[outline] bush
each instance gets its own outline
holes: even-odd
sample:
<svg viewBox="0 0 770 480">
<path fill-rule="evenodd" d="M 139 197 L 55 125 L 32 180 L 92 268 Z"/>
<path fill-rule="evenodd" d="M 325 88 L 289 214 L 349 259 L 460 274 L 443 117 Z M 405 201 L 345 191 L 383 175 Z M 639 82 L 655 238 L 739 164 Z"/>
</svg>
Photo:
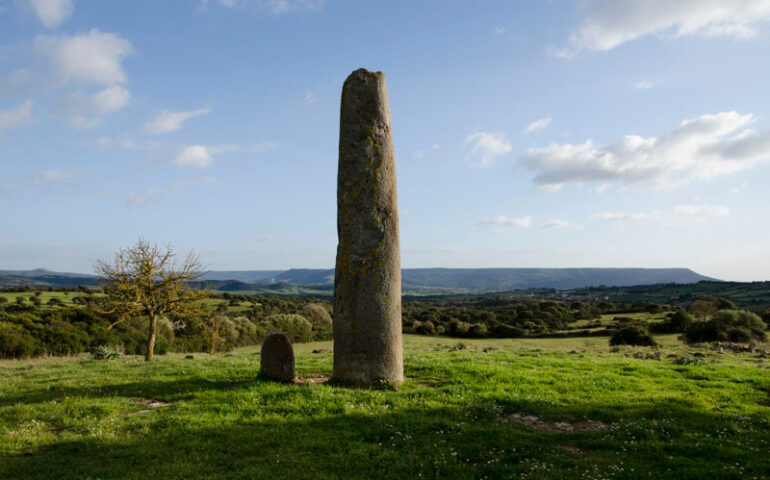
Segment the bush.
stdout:
<svg viewBox="0 0 770 480">
<path fill-rule="evenodd" d="M 309 303 L 302 309 L 302 315 L 311 323 L 312 329 L 312 335 L 314 340 L 328 340 L 332 338 L 332 317 L 323 304 L 317 303 Z"/>
<path fill-rule="evenodd" d="M 640 324 L 636 324 L 623 327 L 618 330 L 610 337 L 610 346 L 626 345 L 643 346 L 656 346 L 657 344 L 651 335 L 647 327 Z"/>
<path fill-rule="evenodd" d="M 751 312 L 736 310 L 724 310 L 717 312 L 708 322 L 696 322 L 692 324 L 685 330 L 683 338 L 688 343 L 694 343 L 718 341 L 747 342 L 754 341 L 765 341 L 767 337 L 765 332 L 766 326 L 759 316 Z"/>
<path fill-rule="evenodd" d="M 691 314 L 683 310 L 677 310 L 676 312 L 669 314 L 667 320 L 661 323 L 653 325 L 654 331 L 660 333 L 682 333 L 696 321 Z"/>
<path fill-rule="evenodd" d="M 41 353 L 42 347 L 34 337 L 25 332 L 22 328 L 17 325 L 4 322 L 0 322 L 0 358 L 8 358 L 8 359 L 32 357 Z"/>
<path fill-rule="evenodd" d="M 270 331 L 280 331 L 286 333 L 292 343 L 298 343 L 307 342 L 312 340 L 312 325 L 305 317 L 295 314 L 276 314 L 265 317 L 264 322 Z"/>
<path fill-rule="evenodd" d="M 517 327 L 504 324 L 499 324 L 494 328 L 493 332 L 495 337 L 504 338 L 512 338 L 523 337 L 527 331 Z"/>
<path fill-rule="evenodd" d="M 111 360 L 119 357 L 123 355 L 123 349 L 116 346 L 110 345 L 102 345 L 95 348 L 94 352 L 92 354 L 95 360 Z"/>
</svg>

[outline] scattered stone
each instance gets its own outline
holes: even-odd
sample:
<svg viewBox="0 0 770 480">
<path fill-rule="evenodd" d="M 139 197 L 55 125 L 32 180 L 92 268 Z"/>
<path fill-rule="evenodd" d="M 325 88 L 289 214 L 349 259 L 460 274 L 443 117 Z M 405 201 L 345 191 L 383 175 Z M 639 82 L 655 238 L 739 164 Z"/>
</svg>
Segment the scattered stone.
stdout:
<svg viewBox="0 0 770 480">
<path fill-rule="evenodd" d="M 324 354 L 329 353 L 332 351 L 328 349 L 316 349 L 311 352 L 314 354 Z"/>
<path fill-rule="evenodd" d="M 167 407 L 171 405 L 170 403 L 159 400 L 147 398 L 133 398 L 129 400 L 133 403 L 139 404 L 153 409 Z"/>
<path fill-rule="evenodd" d="M 403 358 L 401 328 L 401 272 L 395 158 L 385 77 L 383 73 L 359 69 L 350 74 L 343 86 L 341 104 L 337 198 L 338 209 L 337 224 L 339 240 L 335 270 L 333 331 L 334 339 L 334 356 L 333 379 L 363 385 L 375 385 L 382 381 L 400 385 L 403 381 Z"/>
<path fill-rule="evenodd" d="M 662 356 L 662 352 L 658 351 L 655 352 L 647 354 L 645 358 L 648 359 L 657 360 L 661 360 Z"/>
<path fill-rule="evenodd" d="M 283 382 L 290 382 L 294 380 L 295 374 L 295 364 L 293 348 L 287 335 L 282 332 L 270 332 L 263 341 L 261 348 L 261 355 L 260 372 L 267 377 L 276 380 Z"/>
<path fill-rule="evenodd" d="M 125 417 L 144 414 L 150 413 L 159 408 L 169 407 L 171 405 L 170 403 L 148 398 L 133 398 L 128 400 L 131 402 L 146 407 L 145 409 L 140 410 L 123 414 L 121 416 Z"/>
<path fill-rule="evenodd" d="M 193 359 L 195 358 L 194 355 L 187 355 L 183 358 L 188 359 Z"/>
</svg>

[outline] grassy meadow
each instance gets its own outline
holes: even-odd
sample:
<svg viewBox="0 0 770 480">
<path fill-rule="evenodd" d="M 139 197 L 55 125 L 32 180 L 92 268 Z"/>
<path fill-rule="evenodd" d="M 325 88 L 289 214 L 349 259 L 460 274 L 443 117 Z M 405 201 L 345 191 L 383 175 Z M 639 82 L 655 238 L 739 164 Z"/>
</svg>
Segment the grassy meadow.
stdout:
<svg viewBox="0 0 770 480">
<path fill-rule="evenodd" d="M 295 345 L 298 384 L 279 384 L 259 378 L 259 351 L 252 347 L 221 355 L 167 354 L 148 364 L 136 355 L 103 362 L 81 357 L 0 361 L 0 479 L 202 479 L 461 478 L 605 479 L 622 478 L 679 479 L 767 479 L 770 465 L 770 359 L 753 353 L 721 352 L 707 345 L 695 348 L 683 345 L 673 336 L 659 336 L 660 349 L 631 348 L 610 349 L 607 338 L 467 340 L 407 335 L 405 339 L 406 383 L 395 389 L 354 389 L 325 382 L 332 368 L 332 354 L 311 352 L 331 349 L 331 341 Z"/>
</svg>

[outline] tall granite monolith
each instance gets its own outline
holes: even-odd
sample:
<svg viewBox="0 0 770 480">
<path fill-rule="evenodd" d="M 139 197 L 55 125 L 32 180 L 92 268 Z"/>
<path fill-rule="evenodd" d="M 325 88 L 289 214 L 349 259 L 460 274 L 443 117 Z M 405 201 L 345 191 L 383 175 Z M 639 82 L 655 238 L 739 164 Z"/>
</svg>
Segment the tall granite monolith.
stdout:
<svg viewBox="0 0 770 480">
<path fill-rule="evenodd" d="M 348 77 L 343 86 L 341 106 L 337 199 L 338 205 L 338 245 L 335 274 L 333 327 L 334 341 L 334 379 L 361 385 L 371 385 L 383 381 L 397 384 L 403 382 L 403 363 L 401 326 L 401 274 L 395 160 L 385 76 L 381 73 L 358 69 Z"/>
</svg>

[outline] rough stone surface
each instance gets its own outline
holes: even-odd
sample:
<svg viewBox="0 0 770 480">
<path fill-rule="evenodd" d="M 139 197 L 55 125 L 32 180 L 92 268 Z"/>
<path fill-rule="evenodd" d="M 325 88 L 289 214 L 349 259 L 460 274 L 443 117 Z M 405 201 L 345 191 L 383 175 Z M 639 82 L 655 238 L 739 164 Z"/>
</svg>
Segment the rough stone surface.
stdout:
<svg viewBox="0 0 770 480">
<path fill-rule="evenodd" d="M 270 332 L 263 341 L 261 348 L 261 361 L 260 370 L 263 375 L 276 380 L 284 382 L 289 382 L 295 379 L 295 364 L 293 348 L 287 335 L 282 332 Z"/>
<path fill-rule="evenodd" d="M 403 363 L 401 329 L 401 278 L 395 161 L 388 100 L 384 73 L 359 69 L 351 74 L 344 83 L 341 106 L 338 179 L 338 246 L 335 275 L 333 331 L 334 335 L 334 379 L 368 386 L 383 381 L 397 384 L 403 382 Z"/>
</svg>

